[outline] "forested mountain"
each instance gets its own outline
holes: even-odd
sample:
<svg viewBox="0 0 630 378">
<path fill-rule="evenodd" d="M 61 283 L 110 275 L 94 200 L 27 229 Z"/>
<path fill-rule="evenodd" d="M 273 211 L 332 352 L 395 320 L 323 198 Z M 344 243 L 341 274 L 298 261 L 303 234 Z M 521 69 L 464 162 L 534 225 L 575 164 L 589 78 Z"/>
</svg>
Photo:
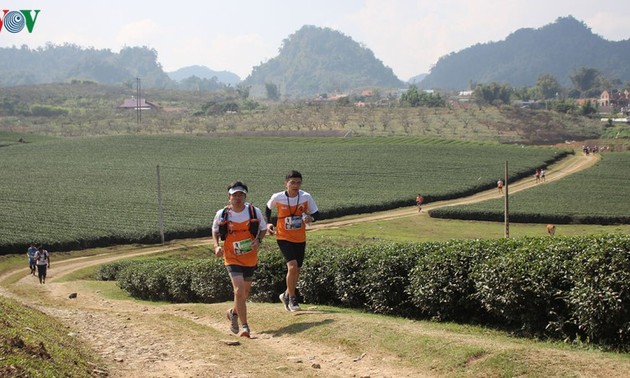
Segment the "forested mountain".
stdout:
<svg viewBox="0 0 630 378">
<path fill-rule="evenodd" d="M 184 67 L 172 72 L 168 72 L 168 75 L 172 80 L 179 81 L 195 76 L 201 79 L 212 79 L 216 77 L 216 80 L 221 83 L 228 84 L 234 86 L 242 81 L 239 76 L 231 72 L 225 71 L 215 71 L 205 66 L 194 65 L 185 67 Z"/>
<path fill-rule="evenodd" d="M 595 34 L 582 22 L 569 17 L 559 18 L 553 23 L 537 29 L 526 28 L 517 30 L 502 41 L 475 45 L 440 58 L 429 74 L 421 83 L 421 88 L 468 89 L 471 83 L 489 83 L 493 82 L 509 84 L 513 86 L 533 86 L 540 75 L 551 74 L 563 85 L 570 85 L 570 77 L 575 70 L 583 67 L 594 68 L 610 80 L 630 81 L 630 39 L 617 42 L 606 40 Z"/>
<path fill-rule="evenodd" d="M 534 86 L 541 75 L 552 75 L 562 86 L 571 86 L 571 76 L 578 70 L 586 67 L 596 70 L 610 82 L 630 82 L 630 39 L 617 42 L 608 41 L 595 34 L 582 22 L 568 15 L 538 29 L 519 29 L 502 41 L 478 44 L 440 58 L 419 86 L 425 89 L 469 89 L 471 85 L 493 82 L 515 86 Z M 0 87 L 49 83 L 62 83 L 74 80 L 95 82 L 107 85 L 122 85 L 134 86 L 139 77 L 144 88 L 168 88 L 201 91 L 213 91 L 240 83 L 238 76 L 226 71 L 218 72 L 202 66 L 190 66 L 168 74 L 163 71 L 156 51 L 147 47 L 124 47 L 118 54 L 108 49 L 83 48 L 73 44 L 49 45 L 30 50 L 27 46 L 0 48 Z M 367 48 L 338 31 L 306 25 L 285 39 L 277 56 L 253 68 L 252 72 L 241 84 L 247 88 L 253 97 L 284 98 L 311 97 L 320 94 L 332 94 L 378 88 L 403 88 L 407 86 Z M 417 82 L 423 77 L 417 75 L 410 82 Z"/>
<path fill-rule="evenodd" d="M 416 85 L 422 81 L 428 74 L 427 73 L 424 73 L 417 75 L 410 78 L 407 82 L 411 84 L 416 84 Z"/>
<path fill-rule="evenodd" d="M 106 49 L 99 50 L 92 48 L 85 49 L 73 44 L 56 45 L 48 44 L 46 46 L 31 50 L 27 46 L 6 48 L 0 48 L 0 86 L 28 85 L 59 82 L 66 82 L 75 79 L 93 81 L 103 84 L 112 84 L 129 83 L 134 85 L 137 77 L 142 78 L 142 86 L 156 88 L 172 87 L 174 83 L 162 69 L 161 65 L 157 61 L 157 51 L 144 47 L 124 47 L 118 54 Z"/>
<path fill-rule="evenodd" d="M 252 72 L 242 84 L 252 86 L 252 95 L 263 95 L 267 85 L 275 86 L 282 97 L 302 97 L 320 94 L 342 93 L 361 88 L 398 88 L 406 86 L 394 74 L 392 70 L 375 57 L 372 51 L 339 32 L 332 29 L 306 25 L 284 40 L 278 56 L 254 68 Z"/>
</svg>

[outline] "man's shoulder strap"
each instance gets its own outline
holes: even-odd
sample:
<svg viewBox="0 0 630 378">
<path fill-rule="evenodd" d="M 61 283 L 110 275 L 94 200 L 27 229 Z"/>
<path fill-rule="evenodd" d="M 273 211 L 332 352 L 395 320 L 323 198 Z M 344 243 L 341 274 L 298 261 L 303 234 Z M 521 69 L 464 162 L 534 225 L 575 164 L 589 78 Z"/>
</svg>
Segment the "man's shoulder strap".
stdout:
<svg viewBox="0 0 630 378">
<path fill-rule="evenodd" d="M 249 210 L 250 220 L 254 220 L 258 221 L 258 217 L 257 219 L 255 208 L 253 204 L 249 204 L 248 209 L 249 207 Z"/>
<path fill-rule="evenodd" d="M 250 215 L 249 230 L 253 237 L 257 237 L 259 230 L 259 226 L 260 220 L 257 218 L 255 208 L 253 204 L 249 204 L 249 213 Z"/>
<path fill-rule="evenodd" d="M 221 216 L 221 221 L 223 222 L 227 221 L 228 211 L 230 210 L 230 206 L 226 206 L 222 211 Z"/>
</svg>

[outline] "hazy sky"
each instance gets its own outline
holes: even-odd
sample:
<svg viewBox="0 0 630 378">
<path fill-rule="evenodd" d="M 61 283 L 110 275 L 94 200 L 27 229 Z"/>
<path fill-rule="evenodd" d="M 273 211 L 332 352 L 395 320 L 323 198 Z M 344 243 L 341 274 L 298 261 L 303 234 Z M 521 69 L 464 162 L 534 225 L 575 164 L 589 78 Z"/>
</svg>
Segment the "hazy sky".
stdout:
<svg viewBox="0 0 630 378">
<path fill-rule="evenodd" d="M 152 0 L 118 0 L 96 1 L 72 0 L 0 0 L 0 10 L 41 9 L 32 32 L 9 33 L 4 27 L 0 30 L 0 47 L 28 45 L 31 49 L 43 46 L 48 42 L 56 44 L 73 43 L 83 47 L 105 48 L 118 53 L 123 46 L 147 46 L 158 51 L 158 61 L 166 72 L 192 65 L 203 65 L 217 71 L 225 70 L 233 72 L 243 79 L 251 73 L 252 68 L 278 55 L 282 41 L 305 25 L 331 28 L 342 33 L 368 48 L 403 81 L 426 71 L 442 56 L 478 43 L 502 40 L 519 28 L 539 28 L 569 14 L 587 24 L 593 32 L 611 41 L 630 39 L 630 26 L 625 1 L 563 0 L 394 0 L 184 0 L 174 1 Z"/>
</svg>

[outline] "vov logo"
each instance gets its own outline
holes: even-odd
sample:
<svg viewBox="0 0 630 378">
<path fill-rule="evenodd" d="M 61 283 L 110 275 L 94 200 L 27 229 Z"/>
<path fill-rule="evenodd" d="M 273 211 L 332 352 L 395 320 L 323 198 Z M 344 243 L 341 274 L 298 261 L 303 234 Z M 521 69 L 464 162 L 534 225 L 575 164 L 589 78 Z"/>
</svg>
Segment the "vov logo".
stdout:
<svg viewBox="0 0 630 378">
<path fill-rule="evenodd" d="M 1 33 L 3 28 L 10 33 L 20 33 L 24 28 L 26 26 L 28 32 L 32 33 L 36 21 L 40 10 L 26 10 L 12 11 L 4 9 L 0 15 L 0 31 Z M 32 13 L 32 12 L 34 12 L 34 17 Z"/>
</svg>

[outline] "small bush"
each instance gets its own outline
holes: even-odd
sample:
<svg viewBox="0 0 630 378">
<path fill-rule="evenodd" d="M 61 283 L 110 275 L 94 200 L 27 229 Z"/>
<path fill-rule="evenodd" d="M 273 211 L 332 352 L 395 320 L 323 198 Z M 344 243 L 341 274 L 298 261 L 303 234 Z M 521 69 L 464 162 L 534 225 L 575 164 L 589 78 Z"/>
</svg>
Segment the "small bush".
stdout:
<svg viewBox="0 0 630 378">
<path fill-rule="evenodd" d="M 365 286 L 364 287 L 366 300 L 365 308 L 371 312 L 383 314 L 394 314 L 400 316 L 409 316 L 418 315 L 419 311 L 414 305 L 410 295 L 406 290 L 409 284 L 410 271 L 414 266 L 421 253 L 419 246 L 410 244 L 390 244 L 388 245 L 378 245 L 367 248 L 369 258 L 364 269 Z"/>
<path fill-rule="evenodd" d="M 228 301 L 233 299 L 233 291 L 230 279 L 225 267 L 222 259 L 212 258 L 189 262 L 190 266 L 190 274 L 191 280 L 190 282 L 192 295 L 201 302 L 206 303 L 212 303 Z"/>
<path fill-rule="evenodd" d="M 366 282 L 363 270 L 369 258 L 369 253 L 367 249 L 362 248 L 342 249 L 337 256 L 336 269 L 334 277 L 334 286 L 336 290 L 336 295 L 341 305 L 353 308 L 361 309 L 365 308 L 366 298 L 365 288 Z"/>
<path fill-rule="evenodd" d="M 162 261 L 153 260 L 149 261 L 138 261 L 137 263 L 128 265 L 118 273 L 117 283 L 120 288 L 126 291 L 132 296 L 143 299 L 158 300 L 164 298 L 164 294 L 166 290 L 166 286 L 165 279 L 159 275 L 159 268 L 165 263 Z"/>
<path fill-rule="evenodd" d="M 167 291 L 167 300 L 175 302 L 196 302 L 198 299 L 195 293 L 192 289 L 192 269 L 193 265 L 188 260 L 183 262 L 176 262 L 169 264 L 168 269 L 163 271 L 165 276 Z"/>
</svg>

